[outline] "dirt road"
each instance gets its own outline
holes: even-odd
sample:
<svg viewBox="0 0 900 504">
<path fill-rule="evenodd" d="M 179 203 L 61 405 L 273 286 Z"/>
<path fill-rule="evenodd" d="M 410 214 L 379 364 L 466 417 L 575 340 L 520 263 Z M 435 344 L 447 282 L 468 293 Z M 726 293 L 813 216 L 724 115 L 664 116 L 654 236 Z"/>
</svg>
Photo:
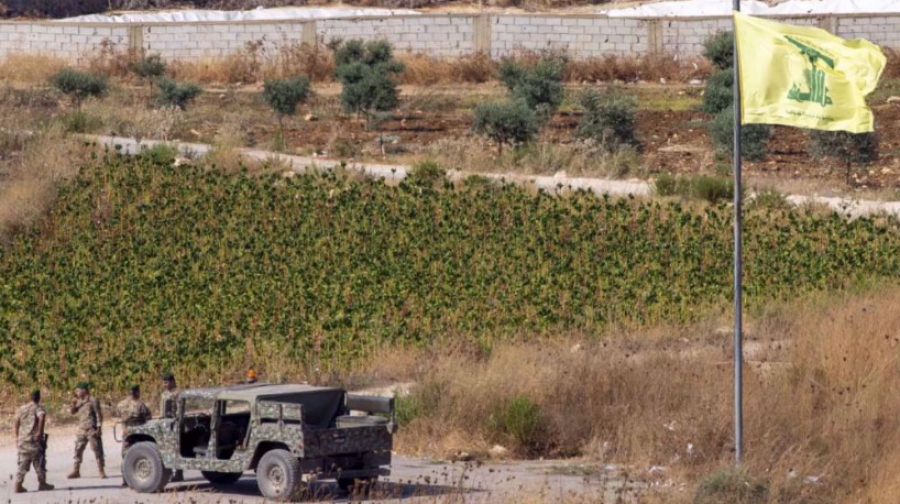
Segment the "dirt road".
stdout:
<svg viewBox="0 0 900 504">
<path fill-rule="evenodd" d="M 517 502 L 525 495 L 543 502 L 579 497 L 617 502 L 616 497 L 623 494 L 628 502 L 643 485 L 635 483 L 626 483 L 612 471 L 594 470 L 573 462 L 544 461 L 471 463 L 436 462 L 425 459 L 395 456 L 392 477 L 385 478 L 367 502 L 405 501 L 416 502 Z M 13 480 L 16 469 L 16 448 L 9 437 L 0 440 L 0 497 L 4 503 L 38 503 L 42 504 L 85 503 L 97 504 L 116 503 L 262 503 L 253 472 L 222 492 L 212 488 L 198 472 L 186 472 L 184 483 L 170 484 L 166 492 L 155 495 L 137 494 L 121 486 L 120 448 L 113 438 L 112 423 L 104 426 L 104 447 L 108 457 L 107 479 L 100 479 L 90 448 L 86 451 L 81 480 L 67 480 L 66 476 L 71 469 L 75 438 L 71 428 L 51 428 L 48 463 L 48 481 L 57 487 L 53 492 L 33 492 L 37 485 L 34 473 L 29 473 L 25 480 L 26 494 L 12 494 Z M 304 501 L 347 502 L 357 500 L 343 493 L 331 482 L 313 483 Z"/>
</svg>

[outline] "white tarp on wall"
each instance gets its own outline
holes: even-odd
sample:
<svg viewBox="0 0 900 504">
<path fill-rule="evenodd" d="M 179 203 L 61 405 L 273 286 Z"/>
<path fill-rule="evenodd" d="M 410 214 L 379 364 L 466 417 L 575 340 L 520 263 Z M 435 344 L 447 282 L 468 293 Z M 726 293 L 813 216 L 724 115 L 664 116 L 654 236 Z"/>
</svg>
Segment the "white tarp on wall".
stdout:
<svg viewBox="0 0 900 504">
<path fill-rule="evenodd" d="M 276 8 L 241 11 L 191 10 L 147 12 L 126 12 L 110 14 L 99 14 L 74 17 L 59 20 L 59 22 L 118 23 L 149 23 L 247 21 L 268 21 L 318 19 L 349 17 L 376 17 L 398 15 L 416 15 L 416 11 L 401 9 L 351 8 L 337 8 L 298 7 L 294 8 Z"/>
<path fill-rule="evenodd" d="M 772 6 L 760 1 L 752 0 L 742 0 L 741 5 L 742 11 L 753 15 L 827 14 L 882 13 L 900 13 L 900 0 L 791 0 Z M 727 16 L 731 14 L 733 4 L 732 0 L 686 0 L 684 1 L 669 1 L 642 5 L 634 8 L 610 10 L 606 13 L 612 17 L 685 17 L 708 16 Z"/>
</svg>

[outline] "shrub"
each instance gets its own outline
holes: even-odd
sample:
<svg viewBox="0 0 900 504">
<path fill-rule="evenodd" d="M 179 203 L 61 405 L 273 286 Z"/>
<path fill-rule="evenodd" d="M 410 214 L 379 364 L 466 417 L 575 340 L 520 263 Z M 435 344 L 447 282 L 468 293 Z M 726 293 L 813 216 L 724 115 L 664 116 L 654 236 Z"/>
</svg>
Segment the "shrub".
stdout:
<svg viewBox="0 0 900 504">
<path fill-rule="evenodd" d="M 500 434 L 512 439 L 521 447 L 532 452 L 537 451 L 546 444 L 544 433 L 545 422 L 540 407 L 528 397 L 523 395 L 518 395 L 513 398 L 494 415 L 494 430 Z"/>
<path fill-rule="evenodd" d="M 263 98 L 276 115 L 279 127 L 279 137 L 276 141 L 280 148 L 284 148 L 284 117 L 295 115 L 298 104 L 305 102 L 310 96 L 310 80 L 304 76 L 290 79 L 268 80 L 264 84 Z"/>
<path fill-rule="evenodd" d="M 615 88 L 609 88 L 604 91 L 589 90 L 582 94 L 579 102 L 584 109 L 584 114 L 576 131 L 576 136 L 589 139 L 611 151 L 621 145 L 632 145 L 636 143 L 635 130 L 637 101 L 633 96 L 627 95 Z"/>
<path fill-rule="evenodd" d="M 540 108 L 547 112 L 555 111 L 563 101 L 565 94 L 565 89 L 563 82 L 565 71 L 565 61 L 558 58 L 544 58 L 532 66 L 526 67 L 511 59 L 504 60 L 499 67 L 500 80 L 509 90 L 512 98 L 523 100 L 531 107 L 536 109 Z"/>
<path fill-rule="evenodd" d="M 336 77 L 342 84 L 341 103 L 346 111 L 364 115 L 368 121 L 373 113 L 389 111 L 399 104 L 399 94 L 395 77 L 403 71 L 403 64 L 393 58 L 391 45 L 384 41 L 363 42 L 358 40 L 351 40 L 342 44 L 335 51 Z"/>
<path fill-rule="evenodd" d="M 734 195 L 734 183 L 731 179 L 702 175 L 692 178 L 690 184 L 691 197 L 704 200 L 712 204 L 716 204 L 720 201 L 733 199 Z"/>
<path fill-rule="evenodd" d="M 89 72 L 81 71 L 69 68 L 65 68 L 54 74 L 50 79 L 51 85 L 64 94 L 71 98 L 76 107 L 80 108 L 83 100 L 92 97 L 102 97 L 108 90 L 108 82 L 105 77 Z"/>
<path fill-rule="evenodd" d="M 707 40 L 704 45 L 704 56 L 718 68 L 724 70 L 734 68 L 734 31 L 726 31 L 720 32 Z"/>
<path fill-rule="evenodd" d="M 177 150 L 173 147 L 167 144 L 162 143 L 158 143 L 150 147 L 145 147 L 137 154 L 137 158 L 142 161 L 153 165 L 162 166 L 171 166 L 175 163 L 177 156 Z"/>
<path fill-rule="evenodd" d="M 733 83 L 734 77 L 734 71 L 730 69 L 718 72 L 710 77 L 707 82 L 703 97 L 703 101 L 701 107 L 701 111 L 714 115 L 734 105 Z"/>
<path fill-rule="evenodd" d="M 498 144 L 499 151 L 501 155 L 505 144 L 515 145 L 532 141 L 539 132 L 541 121 L 537 113 L 522 100 L 510 100 L 508 101 L 491 103 L 478 106 L 474 112 L 475 116 L 472 129 L 476 133 L 487 137 L 494 141 Z"/>
<path fill-rule="evenodd" d="M 199 85 L 189 82 L 179 83 L 170 78 L 162 78 L 156 83 L 160 92 L 159 99 L 160 103 L 164 106 L 176 108 L 183 110 L 201 94 L 203 90 Z"/>
<path fill-rule="evenodd" d="M 878 150 L 879 146 L 878 137 L 873 133 L 854 134 L 847 132 L 835 132 L 811 130 L 807 133 L 810 141 L 810 153 L 816 159 L 835 158 L 846 166 L 846 179 L 849 184 L 851 180 L 852 170 L 854 164 L 865 166 L 874 162 L 878 159 Z"/>
<path fill-rule="evenodd" d="M 128 63 L 128 70 L 140 78 L 147 81 L 161 77 L 166 73 L 167 66 L 164 60 L 157 54 L 152 54 Z"/>
<path fill-rule="evenodd" d="M 751 124 L 743 126 L 741 136 L 743 157 L 752 161 L 762 160 L 767 155 L 767 148 L 766 144 L 771 134 L 771 127 L 764 125 Z M 734 151 L 734 108 L 728 108 L 717 114 L 710 126 L 710 135 L 717 150 L 723 154 L 732 155 Z"/>
<path fill-rule="evenodd" d="M 785 196 L 776 190 L 772 189 L 763 189 L 757 193 L 752 202 L 752 207 L 773 210 L 785 210 L 790 208 L 791 206 Z"/>
<path fill-rule="evenodd" d="M 664 197 L 678 195 L 678 180 L 675 176 L 665 173 L 667 174 L 662 174 L 657 177 L 654 182 L 654 188 L 657 195 Z"/>
<path fill-rule="evenodd" d="M 409 185 L 424 188 L 434 188 L 439 184 L 446 180 L 446 170 L 436 162 L 432 160 L 424 160 L 414 165 L 412 169 L 407 176 L 405 180 Z"/>
<path fill-rule="evenodd" d="M 699 485 L 693 501 L 694 504 L 718 504 L 727 502 L 731 504 L 763 504 L 768 502 L 768 487 L 762 482 L 756 481 L 741 472 L 729 469 L 717 472 L 703 479 Z"/>
<path fill-rule="evenodd" d="M 100 129 L 103 125 L 102 120 L 96 116 L 90 115 L 79 109 L 64 115 L 61 119 L 66 131 L 74 133 L 90 133 Z"/>
</svg>

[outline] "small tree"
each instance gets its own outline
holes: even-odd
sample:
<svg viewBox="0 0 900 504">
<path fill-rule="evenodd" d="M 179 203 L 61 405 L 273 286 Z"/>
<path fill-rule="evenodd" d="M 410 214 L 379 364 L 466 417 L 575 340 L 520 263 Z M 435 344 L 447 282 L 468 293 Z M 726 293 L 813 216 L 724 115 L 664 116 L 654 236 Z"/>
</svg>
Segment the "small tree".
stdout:
<svg viewBox="0 0 900 504">
<path fill-rule="evenodd" d="M 164 60 L 157 54 L 145 56 L 136 60 L 129 62 L 128 66 L 128 70 L 145 82 L 151 82 L 156 79 L 165 75 L 167 66 Z"/>
<path fill-rule="evenodd" d="M 70 97 L 78 110 L 80 111 L 82 102 L 89 97 L 102 97 L 108 90 L 108 83 L 105 77 L 88 72 L 68 68 L 64 68 L 49 78 L 51 85 L 64 94 Z"/>
<path fill-rule="evenodd" d="M 810 152 L 815 159 L 823 159 L 829 157 L 837 159 L 844 163 L 846 170 L 846 182 L 850 184 L 854 163 L 865 166 L 878 160 L 878 152 L 879 146 L 878 137 L 873 133 L 855 134 L 841 131 L 837 132 L 810 130 L 808 134 L 810 142 Z"/>
<path fill-rule="evenodd" d="M 531 67 L 526 67 L 510 59 L 503 61 L 499 68 L 500 81 L 510 90 L 511 98 L 524 100 L 527 105 L 536 109 L 541 109 L 546 113 L 551 113 L 557 109 L 564 99 L 565 89 L 563 82 L 565 67 L 565 61 L 558 58 L 544 58 Z"/>
<path fill-rule="evenodd" d="M 337 47 L 335 51 L 336 76 L 343 86 L 340 98 L 345 110 L 365 117 L 367 128 L 376 128 L 379 132 L 379 142 L 384 153 L 384 145 L 382 127 L 389 117 L 389 112 L 399 105 L 399 93 L 395 77 L 405 69 L 402 63 L 394 59 L 391 45 L 385 41 L 373 41 L 365 43 L 359 40 L 350 40 Z"/>
<path fill-rule="evenodd" d="M 343 86 L 341 97 L 341 101 L 346 111 L 362 115 L 369 119 L 374 112 L 393 110 L 399 103 L 399 94 L 394 77 L 403 71 L 403 64 L 393 58 L 391 45 L 384 41 L 363 42 L 358 40 L 350 40 L 339 46 L 335 52 L 336 76 Z"/>
<path fill-rule="evenodd" d="M 279 139 L 275 142 L 284 148 L 284 117 L 295 115 L 298 105 L 306 101 L 310 94 L 310 80 L 304 76 L 290 79 L 270 80 L 264 83 L 263 98 L 276 115 L 279 127 Z"/>
<path fill-rule="evenodd" d="M 498 152 L 502 155 L 504 144 L 516 145 L 529 142 L 533 140 L 540 130 L 541 120 L 537 113 L 523 100 L 510 100 L 482 105 L 475 108 L 475 118 L 471 129 L 476 133 L 487 137 L 498 143 Z"/>
<path fill-rule="evenodd" d="M 584 110 L 584 114 L 576 131 L 576 137 L 590 139 L 611 152 L 622 145 L 634 145 L 637 141 L 635 136 L 637 100 L 632 96 L 626 94 L 615 88 L 609 88 L 603 91 L 587 90 L 580 96 L 580 103 Z"/>
<path fill-rule="evenodd" d="M 733 31 L 719 32 L 715 35 L 707 40 L 704 45 L 704 56 L 714 64 L 718 68 L 721 70 L 733 69 L 734 65 L 734 44 L 735 40 Z"/>
<path fill-rule="evenodd" d="M 734 73 L 732 69 L 728 69 L 716 73 L 708 79 L 704 93 L 701 108 L 703 112 L 714 115 L 729 107 L 733 107 L 734 101 L 733 87 Z"/>
<path fill-rule="evenodd" d="M 177 108 L 181 110 L 186 110 L 187 106 L 197 98 L 201 94 L 203 90 L 199 85 L 189 82 L 179 83 L 170 78 L 162 78 L 157 81 L 157 86 L 160 92 L 159 101 L 163 106 Z"/>
<path fill-rule="evenodd" d="M 764 125 L 750 124 L 742 126 L 741 133 L 742 153 L 746 159 L 753 161 L 763 160 L 767 153 L 767 142 L 771 134 L 771 127 Z M 716 115 L 710 126 L 710 134 L 716 148 L 721 154 L 730 155 L 734 153 L 734 107 L 729 107 Z"/>
</svg>

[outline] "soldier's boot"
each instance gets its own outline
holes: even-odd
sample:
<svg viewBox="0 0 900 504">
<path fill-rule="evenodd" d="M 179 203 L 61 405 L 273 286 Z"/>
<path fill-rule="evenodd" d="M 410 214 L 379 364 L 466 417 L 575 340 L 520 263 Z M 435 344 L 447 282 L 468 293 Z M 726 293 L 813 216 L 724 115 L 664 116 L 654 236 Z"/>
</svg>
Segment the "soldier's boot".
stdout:
<svg viewBox="0 0 900 504">
<path fill-rule="evenodd" d="M 124 488 L 124 487 L 128 487 L 128 485 L 125 479 L 123 478 L 121 486 Z"/>
<path fill-rule="evenodd" d="M 79 463 L 75 463 L 73 470 L 68 476 L 67 474 L 67 479 L 77 479 L 81 477 L 80 472 L 80 465 Z"/>
<path fill-rule="evenodd" d="M 183 482 L 184 480 L 183 471 L 181 470 L 176 470 L 173 475 L 172 479 L 169 481 L 174 482 Z"/>
<path fill-rule="evenodd" d="M 44 479 L 43 481 L 39 481 L 39 485 L 37 491 L 47 491 L 54 490 L 55 486 L 46 482 Z"/>
<path fill-rule="evenodd" d="M 98 467 L 99 475 L 101 479 L 105 479 L 106 475 L 105 471 L 104 464 L 100 462 L 98 462 Z"/>
<path fill-rule="evenodd" d="M 15 484 L 13 492 L 16 493 L 24 493 L 28 491 L 24 488 L 22 481 L 16 481 Z"/>
</svg>

